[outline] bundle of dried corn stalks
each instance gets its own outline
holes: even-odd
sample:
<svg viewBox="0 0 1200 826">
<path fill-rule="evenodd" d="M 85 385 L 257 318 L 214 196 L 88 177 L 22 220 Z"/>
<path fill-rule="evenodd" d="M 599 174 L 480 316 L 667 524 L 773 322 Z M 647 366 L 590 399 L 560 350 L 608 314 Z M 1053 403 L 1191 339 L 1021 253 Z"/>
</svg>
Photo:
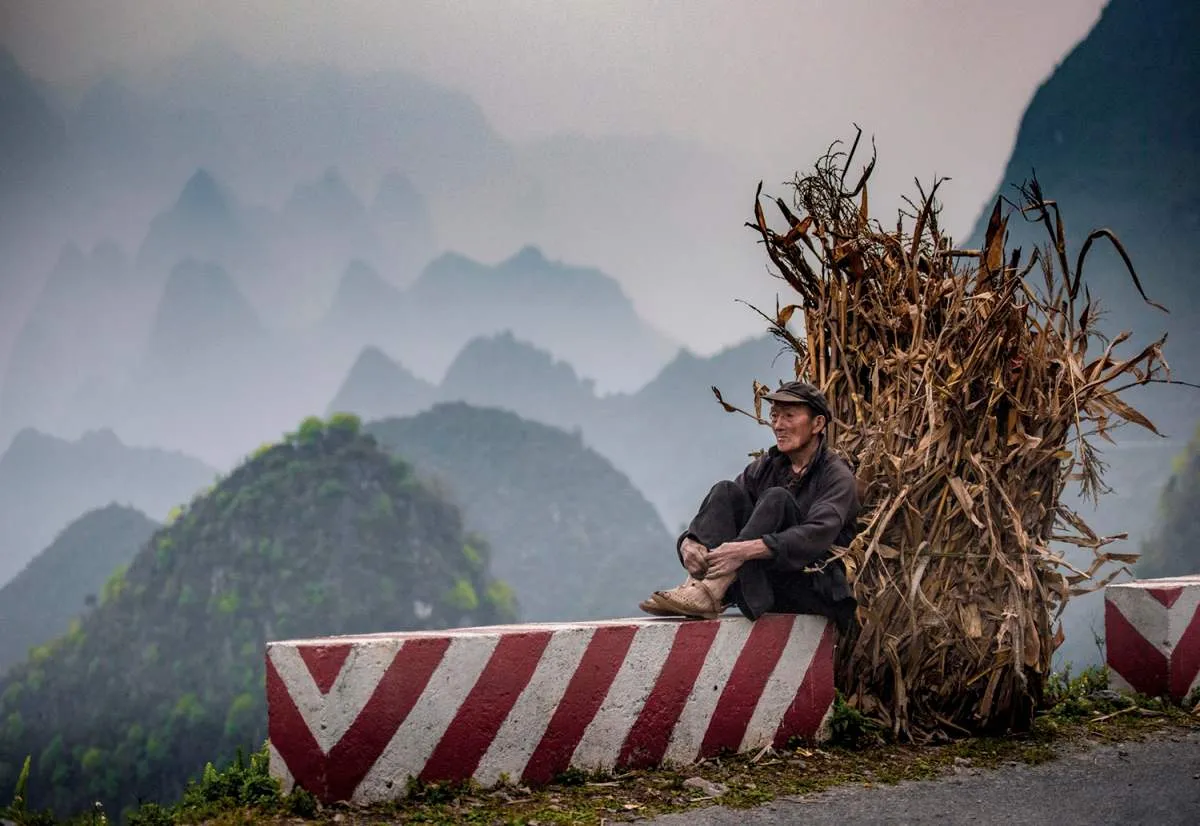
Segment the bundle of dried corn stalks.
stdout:
<svg viewBox="0 0 1200 826">
<path fill-rule="evenodd" d="M 921 740 L 938 735 L 1025 728 L 1032 720 L 1061 630 L 1053 628 L 1070 595 L 1103 586 L 1104 565 L 1132 561 L 1137 555 L 1109 553 L 1103 547 L 1117 537 L 1099 537 L 1059 499 L 1072 480 L 1092 497 L 1103 491 L 1103 469 L 1094 444 L 1122 420 L 1155 431 L 1152 423 L 1120 399 L 1122 390 L 1166 375 L 1161 338 L 1127 359 L 1114 354 L 1128 333 L 1106 343 L 1095 328 L 1096 306 L 1082 282 L 1084 260 L 1093 240 L 1106 236 L 1129 262 L 1117 239 L 1104 229 L 1091 234 L 1071 268 L 1057 205 L 1044 199 L 1036 181 L 1022 189 L 1021 216 L 1044 224 L 1051 241 L 1022 264 L 1019 250 L 1005 250 L 1007 216 L 997 200 L 981 251 L 955 250 L 939 228 L 935 184 L 889 231 L 868 218 L 867 184 L 874 157 L 852 187 L 845 181 L 859 138 L 848 153 L 832 148 L 809 173 L 793 180 L 794 206 L 774 201 L 786 225 L 779 233 L 768 226 L 758 191 L 753 222 L 776 269 L 800 298 L 767 317 L 773 333 L 795 351 L 797 375 L 824 389 L 834 410 L 830 441 L 857 463 L 860 482 L 866 485 L 860 534 L 842 555 L 859 601 L 858 627 L 839 649 L 838 684 L 853 705 L 887 724 L 898 736 Z M 1089 549 L 1094 559 L 1083 570 L 1073 567 L 1051 544 L 1061 542 Z M 803 338 L 787 327 L 797 309 L 803 316 Z M 761 416 L 762 386 L 756 383 L 755 416 Z"/>
</svg>

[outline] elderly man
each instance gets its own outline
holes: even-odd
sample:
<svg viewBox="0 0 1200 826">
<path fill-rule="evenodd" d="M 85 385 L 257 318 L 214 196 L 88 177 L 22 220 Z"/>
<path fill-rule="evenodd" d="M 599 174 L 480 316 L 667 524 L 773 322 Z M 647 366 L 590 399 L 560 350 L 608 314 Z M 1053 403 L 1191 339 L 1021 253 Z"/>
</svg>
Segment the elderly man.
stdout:
<svg viewBox="0 0 1200 826">
<path fill-rule="evenodd" d="M 770 421 L 777 444 L 745 468 L 735 481 L 719 481 L 710 491 L 690 525 L 677 542 L 677 553 L 689 576 L 685 583 L 668 591 L 658 591 L 638 606 L 653 615 L 714 618 L 733 603 L 751 620 L 769 611 L 819 614 L 832 618 L 843 631 L 849 626 L 856 606 L 841 562 L 827 558 L 833 545 L 847 545 L 854 535 L 860 503 L 855 475 L 845 460 L 827 448 L 825 430 L 831 414 L 825 396 L 810 383 L 790 382 L 763 397 L 771 402 Z"/>
</svg>

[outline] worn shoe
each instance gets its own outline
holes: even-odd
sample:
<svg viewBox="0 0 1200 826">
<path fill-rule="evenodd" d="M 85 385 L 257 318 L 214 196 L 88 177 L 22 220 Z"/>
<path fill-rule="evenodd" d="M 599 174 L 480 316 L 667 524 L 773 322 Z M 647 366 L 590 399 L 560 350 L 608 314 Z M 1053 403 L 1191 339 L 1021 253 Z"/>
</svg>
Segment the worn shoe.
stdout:
<svg viewBox="0 0 1200 826">
<path fill-rule="evenodd" d="M 679 612 L 661 605 L 658 603 L 656 595 L 652 595 L 651 597 L 639 603 L 639 609 L 648 614 L 659 617 L 682 616 Z"/>
<path fill-rule="evenodd" d="M 653 597 L 657 607 L 674 611 L 676 614 L 703 619 L 715 619 L 723 612 L 724 606 L 721 599 L 715 596 L 704 580 L 693 580 L 667 591 L 656 591 Z"/>
</svg>

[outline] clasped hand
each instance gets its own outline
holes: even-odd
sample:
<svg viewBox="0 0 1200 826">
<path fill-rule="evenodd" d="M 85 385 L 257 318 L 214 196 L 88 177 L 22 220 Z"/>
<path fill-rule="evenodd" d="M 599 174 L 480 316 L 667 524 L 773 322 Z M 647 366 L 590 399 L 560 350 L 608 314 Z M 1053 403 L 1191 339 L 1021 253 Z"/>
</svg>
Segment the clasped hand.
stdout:
<svg viewBox="0 0 1200 826">
<path fill-rule="evenodd" d="M 720 578 L 734 574 L 748 559 L 752 558 L 753 542 L 733 542 L 725 543 L 711 550 L 706 549 L 704 545 L 692 539 L 687 539 L 682 544 L 681 553 L 685 567 L 694 578 Z"/>
<path fill-rule="evenodd" d="M 707 553 L 707 569 L 706 578 L 715 579 L 733 575 L 750 557 L 750 543 L 742 542 L 731 542 L 720 545 Z"/>
</svg>

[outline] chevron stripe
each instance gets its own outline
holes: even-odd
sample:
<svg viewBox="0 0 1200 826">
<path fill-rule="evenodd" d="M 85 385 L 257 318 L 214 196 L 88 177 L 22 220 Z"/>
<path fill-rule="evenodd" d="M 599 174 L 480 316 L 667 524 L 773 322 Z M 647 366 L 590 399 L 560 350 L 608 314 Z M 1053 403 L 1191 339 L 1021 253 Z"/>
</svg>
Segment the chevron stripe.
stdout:
<svg viewBox="0 0 1200 826">
<path fill-rule="evenodd" d="M 1107 586 L 1105 597 L 1106 657 L 1116 685 L 1123 685 L 1150 696 L 1168 696 L 1181 701 L 1200 683 L 1200 576 L 1137 581 Z"/>
<path fill-rule="evenodd" d="M 327 803 L 339 800 L 367 803 L 402 797 L 413 777 L 430 782 L 472 780 L 486 787 L 505 779 L 544 784 L 569 767 L 603 771 L 668 762 L 685 763 L 725 750 L 744 751 L 796 735 L 813 737 L 832 703 L 832 629 L 822 618 L 771 614 L 753 623 L 735 615 L 712 621 L 630 620 L 490 627 L 270 643 L 266 657 L 271 770 L 288 787 L 299 784 Z"/>
</svg>

